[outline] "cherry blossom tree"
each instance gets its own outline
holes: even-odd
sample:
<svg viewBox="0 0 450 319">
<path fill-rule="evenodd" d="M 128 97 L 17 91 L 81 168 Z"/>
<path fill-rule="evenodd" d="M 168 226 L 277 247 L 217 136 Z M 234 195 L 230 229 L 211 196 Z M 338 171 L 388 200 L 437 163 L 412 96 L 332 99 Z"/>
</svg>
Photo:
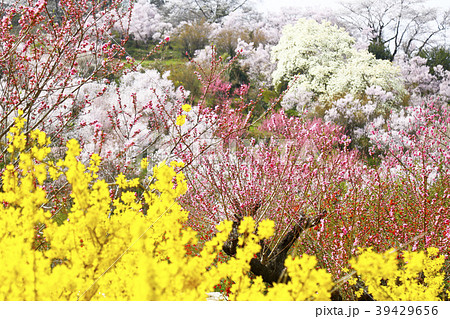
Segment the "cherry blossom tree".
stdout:
<svg viewBox="0 0 450 319">
<path fill-rule="evenodd" d="M 129 34 L 132 35 L 135 40 L 147 42 L 152 41 L 160 41 L 170 34 L 173 27 L 170 23 L 166 22 L 164 18 L 158 9 L 157 6 L 151 3 L 147 0 L 138 0 L 134 5 L 131 15 L 131 19 L 129 25 Z"/>
<path fill-rule="evenodd" d="M 188 95 L 181 89 L 176 90 L 172 82 L 167 79 L 168 73 L 160 75 L 157 70 L 141 70 L 143 71 L 128 72 L 119 79 L 119 84 L 113 83 L 108 84 L 92 83 L 83 87 L 79 95 L 80 99 L 85 100 L 87 104 L 78 117 L 76 124 L 78 128 L 76 132 L 77 138 L 82 141 L 84 157 L 88 158 L 94 152 L 103 157 L 105 161 L 111 161 L 124 167 L 128 166 L 142 157 L 142 153 L 151 154 L 151 165 L 162 161 L 166 155 L 162 150 L 158 153 L 162 144 L 167 141 L 170 130 L 169 128 L 175 124 L 169 120 L 176 118 L 177 108 L 181 108 L 181 104 Z M 163 112 L 164 117 L 158 116 L 158 112 Z"/>
<path fill-rule="evenodd" d="M 410 96 L 411 104 L 420 104 L 423 98 L 424 98 L 428 95 L 438 94 L 440 84 L 438 79 L 430 73 L 430 69 L 426 64 L 426 59 L 417 56 L 412 58 L 409 58 L 404 55 L 398 55 L 395 61 L 396 65 L 400 67 L 405 86 Z"/>
<path fill-rule="evenodd" d="M 275 64 L 270 61 L 270 54 L 271 46 L 267 44 L 262 44 L 256 45 L 252 42 L 248 43 L 241 39 L 236 47 L 236 51 L 240 52 L 239 62 L 241 66 L 245 71 L 253 85 L 259 88 L 269 88 L 272 84 L 272 74 L 275 69 Z"/>
</svg>

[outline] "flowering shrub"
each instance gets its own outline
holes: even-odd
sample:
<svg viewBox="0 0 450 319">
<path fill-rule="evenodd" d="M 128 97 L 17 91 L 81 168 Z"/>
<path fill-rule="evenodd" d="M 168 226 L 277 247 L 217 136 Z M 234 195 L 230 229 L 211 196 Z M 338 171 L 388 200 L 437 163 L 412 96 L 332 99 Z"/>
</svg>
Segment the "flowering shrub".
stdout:
<svg viewBox="0 0 450 319">
<path fill-rule="evenodd" d="M 449 209 L 449 170 L 448 105 L 439 103 L 430 103 L 420 106 L 407 108 L 404 112 L 391 117 L 387 129 L 373 129 L 371 137 L 378 146 L 374 149 L 379 152 L 380 163 L 372 168 L 361 164 L 348 171 L 350 178 L 341 184 L 341 191 L 337 196 L 337 200 L 329 211 L 327 216 L 317 228 L 315 233 L 307 235 L 299 246 L 299 252 L 316 255 L 321 265 L 334 275 L 335 281 L 346 275 L 342 270 L 354 256 L 358 254 L 358 247 L 370 247 L 378 253 L 387 251 L 392 248 L 399 250 L 407 248 L 412 251 L 422 251 L 432 247 L 438 248 L 440 253 L 448 259 L 449 253 L 448 247 L 450 233 L 448 213 Z M 448 274 L 448 265 L 444 264 L 445 270 Z"/>
<path fill-rule="evenodd" d="M 270 136 L 266 141 L 251 139 L 231 139 L 225 143 L 217 143 L 213 150 L 198 159 L 198 165 L 190 170 L 189 191 L 182 201 L 184 207 L 191 211 L 190 225 L 199 230 L 206 225 L 212 226 L 224 219 L 234 219 L 235 214 L 252 216 L 257 219 L 270 218 L 276 222 L 276 235 L 281 234 L 298 222 L 304 213 L 314 215 L 328 208 L 339 189 L 339 183 L 347 178 L 344 171 L 356 166 L 354 153 L 346 151 L 344 146 L 348 141 L 340 128 L 330 123 L 326 124 L 320 121 L 305 122 L 297 118 L 288 118 L 283 111 L 270 116 L 261 126 L 260 130 Z M 335 150 L 340 144 L 345 150 Z M 277 242 L 276 236 L 272 241 Z"/>
<path fill-rule="evenodd" d="M 404 227 L 408 227 L 410 233 L 414 230 L 424 235 L 420 240 L 411 241 L 414 248 L 434 246 L 443 251 L 447 250 L 450 237 L 450 232 L 448 215 L 449 207 L 449 198 L 448 194 L 449 182 L 450 154 L 449 150 L 450 140 L 448 135 L 449 115 L 449 104 L 442 104 L 437 102 L 428 103 L 421 106 L 407 108 L 401 116 L 393 118 L 387 130 L 374 131 L 373 139 L 377 142 L 379 148 L 386 152 L 379 171 L 385 176 L 384 180 L 389 183 L 400 200 L 392 199 L 398 211 L 405 215 L 410 215 L 408 223 L 405 221 Z"/>
<path fill-rule="evenodd" d="M 100 83 L 91 83 L 82 88 L 79 100 L 83 101 L 87 105 L 78 115 L 76 123 L 77 130 L 69 135 L 78 138 L 83 146 L 83 153 L 85 157 L 95 152 L 107 160 L 121 166 L 129 166 L 133 159 L 146 149 L 150 153 L 169 140 L 169 129 L 174 123 L 179 102 L 184 100 L 187 94 L 180 89 L 176 90 L 168 77 L 169 73 L 161 74 L 155 70 L 140 70 L 125 74 L 115 83 L 104 84 Z M 162 160 L 166 154 L 154 154 L 154 157 Z"/>
</svg>

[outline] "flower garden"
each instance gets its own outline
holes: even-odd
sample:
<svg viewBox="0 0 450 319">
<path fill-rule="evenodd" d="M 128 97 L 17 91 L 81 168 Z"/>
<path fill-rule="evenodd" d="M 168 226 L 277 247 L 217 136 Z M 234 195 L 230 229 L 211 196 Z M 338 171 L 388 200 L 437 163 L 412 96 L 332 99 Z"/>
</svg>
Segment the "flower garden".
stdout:
<svg viewBox="0 0 450 319">
<path fill-rule="evenodd" d="M 233 56 L 221 52 L 220 46 L 208 46 L 178 66 L 187 73 L 160 72 L 143 61 L 169 63 L 170 47 L 181 44 L 180 28 L 169 37 L 162 34 L 142 61 L 127 54 L 127 45 L 137 39 L 133 6 L 124 8 L 122 1 L 61 0 L 63 15 L 57 16 L 45 0 L 2 7 L 0 62 L 0 148 L 0 300 L 120 300 L 206 300 L 209 292 L 219 292 L 229 300 L 339 300 L 416 301 L 447 300 L 450 283 L 450 129 L 449 99 L 450 71 L 438 65 L 434 75 L 418 56 L 396 62 L 378 59 L 371 52 L 357 47 L 355 38 L 329 22 L 301 19 L 287 26 L 271 48 L 237 41 Z M 225 20 L 219 25 L 210 24 L 222 33 L 227 25 Z M 152 11 L 139 0 L 135 7 Z M 154 26 L 162 17 L 153 15 Z"/>
</svg>

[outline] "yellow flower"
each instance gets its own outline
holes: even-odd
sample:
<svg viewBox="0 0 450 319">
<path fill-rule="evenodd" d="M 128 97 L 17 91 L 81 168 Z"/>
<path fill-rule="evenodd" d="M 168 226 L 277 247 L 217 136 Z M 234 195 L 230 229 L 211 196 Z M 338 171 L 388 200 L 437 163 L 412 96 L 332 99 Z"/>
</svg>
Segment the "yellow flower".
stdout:
<svg viewBox="0 0 450 319">
<path fill-rule="evenodd" d="M 254 219 L 248 216 L 246 216 L 242 221 L 238 229 L 240 233 L 251 232 L 253 231 L 255 227 L 255 223 Z"/>
<path fill-rule="evenodd" d="M 96 153 L 92 154 L 90 161 L 90 167 L 87 169 L 93 173 L 92 176 L 94 178 L 98 178 L 97 172 L 99 171 L 99 166 L 101 161 L 101 157 L 97 154 Z"/>
<path fill-rule="evenodd" d="M 12 144 L 14 148 L 15 149 L 21 151 L 25 148 L 26 144 L 26 138 L 25 134 L 22 134 L 15 136 Z"/>
<path fill-rule="evenodd" d="M 183 111 L 188 112 L 190 112 L 192 108 L 191 105 L 187 104 L 186 104 L 182 105 L 182 107 Z"/>
<path fill-rule="evenodd" d="M 143 158 L 140 163 L 140 165 L 142 169 L 146 169 L 148 166 L 148 162 L 147 158 Z"/>
<path fill-rule="evenodd" d="M 177 117 L 175 125 L 176 124 L 177 126 L 181 126 L 185 123 L 186 119 L 186 115 L 181 115 Z"/>
<path fill-rule="evenodd" d="M 359 279 L 355 277 L 351 277 L 353 278 L 348 279 L 348 283 L 351 285 L 356 285 L 356 284 L 358 280 Z"/>
<path fill-rule="evenodd" d="M 416 251 L 414 252 L 404 251 L 403 256 L 405 263 L 403 266 L 399 265 L 395 259 L 396 254 L 389 251 L 382 254 L 378 254 L 369 249 L 361 254 L 358 258 L 350 261 L 353 267 L 357 272 L 368 288 L 368 292 L 371 293 L 376 300 L 396 300 L 400 301 L 413 300 L 439 300 L 439 295 L 443 289 L 443 284 L 444 274 L 441 270 L 445 258 L 437 258 L 425 255 L 424 251 Z M 421 283 L 420 276 L 417 275 L 423 271 L 425 278 L 424 283 Z M 381 285 L 380 279 L 385 279 L 387 284 Z M 431 248 L 431 253 L 435 253 L 436 249 Z"/>
<path fill-rule="evenodd" d="M 90 164 L 94 166 L 99 166 L 100 164 L 101 158 L 98 154 L 94 153 L 93 155 L 92 153 L 90 160 Z"/>
<path fill-rule="evenodd" d="M 31 135 L 30 133 L 31 138 L 36 139 L 38 143 L 42 146 L 46 144 L 47 140 L 45 132 L 41 131 L 37 129 L 33 131 L 32 130 Z"/>
<path fill-rule="evenodd" d="M 121 173 L 117 176 L 116 180 L 116 184 L 120 187 L 123 188 L 127 188 L 128 186 L 127 180 L 125 176 Z"/>
<path fill-rule="evenodd" d="M 54 165 L 53 161 L 48 161 L 48 172 L 51 178 L 54 180 L 58 179 L 58 177 L 63 173 L 59 171 L 58 167 Z"/>
<path fill-rule="evenodd" d="M 76 157 L 77 155 L 78 157 L 81 152 L 81 150 L 78 141 L 74 139 L 70 139 L 66 144 L 67 149 L 68 147 L 67 155 L 71 154 L 69 155 Z"/>
<path fill-rule="evenodd" d="M 439 249 L 434 247 L 431 247 L 427 248 L 427 250 L 428 256 L 433 257 L 438 255 L 439 253 Z"/>
<path fill-rule="evenodd" d="M 262 238 L 268 238 L 273 235 L 274 229 L 275 224 L 273 220 L 268 219 L 264 219 L 266 220 L 262 220 L 259 224 L 258 231 L 259 236 Z"/>
<path fill-rule="evenodd" d="M 128 187 L 135 187 L 139 185 L 139 180 L 138 178 L 134 178 L 134 179 L 128 181 Z"/>
<path fill-rule="evenodd" d="M 175 161 L 171 161 L 170 164 L 171 167 L 184 167 L 185 164 L 184 163 L 180 161 L 181 162 Z"/>
</svg>

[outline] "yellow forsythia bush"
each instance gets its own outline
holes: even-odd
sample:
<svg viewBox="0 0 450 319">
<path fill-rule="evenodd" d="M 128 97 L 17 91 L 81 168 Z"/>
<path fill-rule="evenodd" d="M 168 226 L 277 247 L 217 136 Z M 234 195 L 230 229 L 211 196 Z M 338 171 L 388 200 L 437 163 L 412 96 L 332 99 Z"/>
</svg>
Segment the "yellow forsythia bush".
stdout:
<svg viewBox="0 0 450 319">
<path fill-rule="evenodd" d="M 10 163 L 18 163 L 7 165 L 1 177 L 0 210 L 0 300 L 206 300 L 207 295 L 221 279 L 230 278 L 234 283 L 231 289 L 230 300 L 329 300 L 333 284 L 331 276 L 322 269 L 316 269 L 316 258 L 309 256 L 294 259 L 290 257 L 285 261 L 291 280 L 288 284 L 276 284 L 267 290 L 261 278 L 251 279 L 248 275 L 250 268 L 249 262 L 260 249 L 259 241 L 273 234 L 274 223 L 269 220 L 261 221 L 258 226 L 258 235 L 254 235 L 255 221 L 251 218 L 245 218 L 241 223 L 239 230 L 242 235 L 236 256 L 225 263 L 216 264 L 214 261 L 233 226 L 229 220 L 217 225 L 218 234 L 206 243 L 198 256 L 187 255 L 185 246 L 197 244 L 197 234 L 191 229 L 184 229 L 183 225 L 188 215 L 175 200 L 188 189 L 183 174 L 175 170 L 184 163 L 172 162 L 168 166 L 164 163 L 154 167 L 149 186 L 144 193 L 144 201 L 148 207 L 143 215 L 143 205 L 129 189 L 138 185 L 140 180 L 128 180 L 122 175 L 118 176 L 115 183 L 122 189 L 120 199 L 110 200 L 109 185 L 97 176 L 101 158 L 95 154 L 91 157 L 89 166 L 85 167 L 77 158 L 81 149 L 75 140 L 68 141 L 65 159 L 55 163 L 44 160 L 50 152 L 49 141 L 44 132 L 34 131 L 27 137 L 21 131 L 26 121 L 19 116 L 8 136 Z M 47 202 L 46 193 L 42 186 L 47 179 L 57 179 L 64 175 L 71 187 L 72 204 L 68 220 L 59 226 L 42 207 Z M 44 235 L 49 242 L 50 249 L 40 251 L 32 249 L 36 225 L 45 223 Z M 385 289 L 376 286 L 378 273 L 368 274 L 361 266 L 360 270 L 370 289 Z M 431 275 L 442 281 L 434 266 L 425 276 Z M 364 263 L 363 254 L 355 265 L 355 270 Z M 390 296 L 391 292 L 377 295 L 382 299 Z M 432 295 L 436 296 L 439 287 L 433 286 Z M 412 289 L 428 289 L 415 285 Z M 398 275 L 393 272 L 388 275 Z"/>
<path fill-rule="evenodd" d="M 351 261 L 353 267 L 364 281 L 367 287 L 369 292 L 375 300 L 392 301 L 426 301 L 439 300 L 438 296 L 443 290 L 444 274 L 441 270 L 445 260 L 444 256 L 437 256 L 439 251 L 435 248 L 428 248 L 426 253 L 422 251 L 412 253 L 407 251 L 403 252 L 403 256 L 402 261 L 397 260 L 397 253 L 394 251 L 389 251 L 382 254 L 378 254 L 369 249 L 363 252 L 359 258 Z"/>
</svg>

